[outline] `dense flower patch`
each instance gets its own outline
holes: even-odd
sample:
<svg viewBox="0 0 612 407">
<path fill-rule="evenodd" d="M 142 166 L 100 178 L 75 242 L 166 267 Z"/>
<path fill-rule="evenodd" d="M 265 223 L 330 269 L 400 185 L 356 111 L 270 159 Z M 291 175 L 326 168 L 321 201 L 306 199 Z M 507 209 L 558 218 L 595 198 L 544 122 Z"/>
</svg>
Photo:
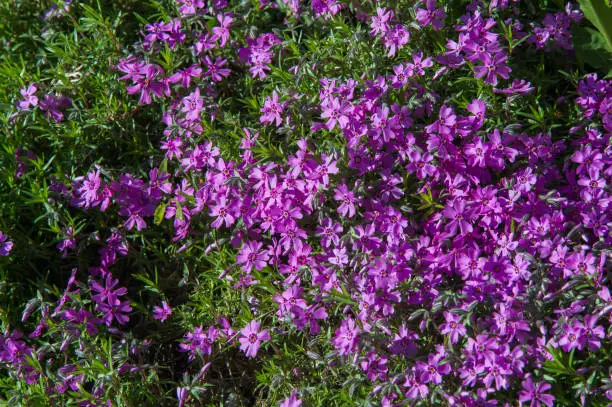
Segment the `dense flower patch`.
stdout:
<svg viewBox="0 0 612 407">
<path fill-rule="evenodd" d="M 38 235 L 49 275 L 35 295 L 19 304 L 20 318 L 6 314 L 0 339 L 0 365 L 12 380 L 2 384 L 0 395 L 16 405 L 215 405 L 420 405 L 607 405 L 612 399 L 612 297 L 610 293 L 612 230 L 610 183 L 612 176 L 612 82 L 575 59 L 572 33 L 590 25 L 578 5 L 512 1 L 470 2 L 404 2 L 276 1 L 244 2 L 179 0 L 158 5 L 157 17 L 143 20 L 133 43 L 119 43 L 113 33 L 117 26 L 98 8 L 66 2 L 44 14 L 48 31 L 89 24 L 109 34 L 105 76 L 120 91 L 119 103 L 99 85 L 105 103 L 64 82 L 35 75 L 8 92 L 9 97 L 6 188 L 28 185 L 29 201 L 41 213 L 13 212 L 13 220 L 45 220 L 54 239 Z M 0 253 L 8 275 L 26 260 L 35 231 L 26 232 L 8 216 L 0 233 Z M 98 141 L 105 151 L 60 132 L 81 124 L 90 130 L 111 128 L 119 127 Z M 42 142 L 27 132 L 39 129 L 55 136 Z M 98 114 L 95 104 L 109 106 L 109 114 Z"/>
</svg>

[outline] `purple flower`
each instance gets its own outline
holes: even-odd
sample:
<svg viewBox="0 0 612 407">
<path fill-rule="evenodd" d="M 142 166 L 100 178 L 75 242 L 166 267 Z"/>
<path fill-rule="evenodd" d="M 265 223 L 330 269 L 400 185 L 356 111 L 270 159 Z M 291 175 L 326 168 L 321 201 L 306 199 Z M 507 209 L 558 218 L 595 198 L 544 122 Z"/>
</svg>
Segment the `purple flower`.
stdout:
<svg viewBox="0 0 612 407">
<path fill-rule="evenodd" d="M 568 352 L 576 348 L 580 350 L 583 349 L 587 341 L 584 330 L 584 326 L 580 323 L 577 322 L 573 324 L 566 324 L 558 341 L 558 345 L 566 352 Z"/>
<path fill-rule="evenodd" d="M 275 123 L 277 127 L 281 125 L 283 120 L 281 114 L 284 108 L 278 101 L 278 94 L 274 90 L 272 96 L 273 97 L 266 97 L 263 107 L 261 111 L 263 114 L 260 118 L 260 123 Z"/>
<path fill-rule="evenodd" d="M 380 35 L 385 35 L 390 28 L 388 22 L 394 17 L 394 13 L 392 10 L 380 7 L 377 7 L 376 16 L 372 16 L 370 25 L 371 29 L 369 34 L 373 36 Z"/>
<path fill-rule="evenodd" d="M 443 21 L 446 17 L 446 15 L 442 8 L 436 8 L 436 0 L 426 0 L 426 9 L 420 8 L 416 8 L 416 21 L 422 26 L 426 26 L 431 24 L 434 30 L 437 31 L 443 27 L 444 23 Z"/>
<path fill-rule="evenodd" d="M 587 340 L 589 351 L 594 352 L 601 347 L 601 342 L 599 341 L 605 337 L 605 330 L 603 326 L 597 325 L 598 315 L 586 315 L 584 318 L 584 334 Z"/>
<path fill-rule="evenodd" d="M 492 57 L 487 53 L 483 54 L 481 59 L 483 64 L 474 67 L 475 78 L 484 78 L 485 83 L 487 83 L 496 86 L 498 82 L 498 77 L 505 79 L 509 79 L 509 74 L 512 70 L 505 64 L 508 58 L 507 55 L 502 52 L 498 52 Z"/>
<path fill-rule="evenodd" d="M 270 340 L 270 336 L 268 330 L 264 330 L 260 331 L 260 324 L 257 320 L 253 320 L 249 323 L 240 331 L 241 337 L 238 339 L 240 343 L 240 349 L 245 352 L 246 356 L 249 358 L 255 357 L 261 345 L 262 341 Z"/>
<path fill-rule="evenodd" d="M 347 355 L 354 352 L 359 341 L 359 335 L 360 329 L 352 318 L 348 317 L 342 321 L 340 328 L 336 329 L 332 342 L 338 351 L 339 354 L 343 355 Z"/>
<path fill-rule="evenodd" d="M 132 311 L 132 308 L 129 301 L 121 301 L 117 299 L 115 302 L 110 303 L 102 303 L 97 305 L 97 310 L 105 314 L 102 318 L 106 323 L 107 327 L 111 325 L 114 318 L 119 324 L 125 324 L 129 321 L 129 317 L 126 314 Z"/>
<path fill-rule="evenodd" d="M 37 84 L 33 83 L 19 90 L 24 99 L 18 102 L 18 109 L 23 110 L 28 109 L 30 106 L 35 107 L 38 105 L 38 97 L 34 95 L 38 91 Z"/>
<path fill-rule="evenodd" d="M 62 96 L 58 96 L 47 94 L 42 99 L 39 104 L 40 109 L 45 112 L 46 116 L 53 119 L 56 122 L 61 122 L 64 118 L 64 113 L 59 109 L 66 107 L 71 106 L 72 102 L 70 98 Z"/>
<path fill-rule="evenodd" d="M 178 407 L 182 407 L 186 404 L 187 398 L 189 394 L 189 389 L 185 387 L 177 387 L 176 392 L 178 401 L 179 401 Z"/>
<path fill-rule="evenodd" d="M 384 42 L 384 45 L 387 50 L 387 55 L 391 57 L 395 56 L 397 51 L 405 45 L 407 44 L 410 38 L 410 34 L 403 25 L 397 24 L 393 28 L 389 30 L 383 38 Z"/>
<path fill-rule="evenodd" d="M 300 407 L 302 404 L 302 400 L 297 397 L 297 392 L 293 391 L 290 397 L 285 399 L 280 403 L 279 407 Z"/>
<path fill-rule="evenodd" d="M 226 197 L 219 197 L 217 205 L 211 205 L 211 210 L 209 215 L 216 218 L 211 224 L 212 228 L 218 229 L 222 226 L 225 221 L 225 227 L 230 227 L 234 223 L 236 219 L 233 213 L 233 211 L 228 204 Z"/>
<path fill-rule="evenodd" d="M 332 97 L 324 100 L 321 105 L 323 111 L 321 115 L 322 118 L 328 118 L 326 124 L 326 128 L 331 131 L 338 124 L 341 129 L 346 128 L 350 120 L 349 117 L 352 111 L 352 106 L 336 97 Z"/>
<path fill-rule="evenodd" d="M 182 99 L 183 105 L 182 112 L 186 113 L 186 119 L 190 121 L 200 121 L 200 114 L 203 108 L 203 101 L 200 97 L 200 89 L 196 87 L 196 90 Z"/>
<path fill-rule="evenodd" d="M 451 344 L 456 344 L 459 340 L 459 336 L 463 337 L 467 331 L 464 325 L 459 323 L 459 317 L 445 310 L 444 315 L 446 322 L 440 325 L 440 332 L 443 334 L 449 335 L 451 340 Z"/>
<path fill-rule="evenodd" d="M 461 234 L 471 233 L 474 229 L 469 221 L 470 217 L 470 212 L 466 208 L 466 204 L 464 200 L 459 199 L 455 199 L 452 203 L 446 206 L 442 213 L 446 218 L 450 220 L 446 226 L 445 231 L 453 235 L 457 234 L 457 229 L 459 229 Z"/>
<path fill-rule="evenodd" d="M 409 76 L 421 76 L 425 74 L 424 68 L 433 67 L 433 61 L 430 57 L 423 59 L 423 55 L 422 51 L 418 51 L 412 54 L 413 62 L 411 63 L 407 63 L 406 68 L 410 74 Z"/>
<path fill-rule="evenodd" d="M 113 279 L 112 273 L 107 273 L 105 281 L 105 286 L 103 286 L 93 279 L 90 284 L 91 290 L 98 293 L 92 296 L 93 301 L 99 304 L 106 302 L 113 304 L 119 302 L 118 297 L 127 294 L 127 289 L 124 287 L 119 287 L 115 289 L 119 283 L 119 279 Z"/>
<path fill-rule="evenodd" d="M 163 322 L 172 314 L 172 310 L 166 301 L 163 301 L 161 307 L 156 305 L 153 309 L 153 318 L 159 320 Z"/>
<path fill-rule="evenodd" d="M 8 256 L 14 245 L 14 243 L 13 242 L 8 240 L 8 236 L 1 231 L 0 232 L 0 256 Z"/>
<path fill-rule="evenodd" d="M 434 384 L 438 384 L 442 383 L 442 375 L 446 375 L 451 372 L 451 368 L 450 364 L 440 363 L 444 356 L 436 354 L 431 354 L 427 363 L 419 361 L 416 364 L 416 368 L 420 373 L 420 378 L 421 382 L 426 383 L 433 382 Z"/>
<path fill-rule="evenodd" d="M 228 68 L 222 68 L 227 64 L 227 60 L 217 57 L 214 62 L 213 62 L 209 56 L 204 57 L 204 62 L 208 69 L 204 74 L 204 76 L 210 76 L 214 82 L 222 82 L 223 78 L 229 76 L 232 71 Z"/>
<path fill-rule="evenodd" d="M 261 270 L 266 267 L 269 256 L 267 252 L 259 252 L 263 245 L 264 244 L 260 242 L 250 241 L 245 244 L 236 257 L 236 264 L 242 264 L 242 270 L 246 273 L 250 273 L 250 272 L 254 266 L 257 270 Z"/>
<path fill-rule="evenodd" d="M 212 344 L 216 341 L 219 334 L 219 330 L 211 325 L 205 333 L 202 326 L 195 327 L 192 332 L 186 332 L 184 341 L 179 346 L 179 352 L 189 352 L 189 361 L 193 360 L 198 352 L 204 355 L 210 355 L 212 352 Z"/>
<path fill-rule="evenodd" d="M 158 66 L 153 64 L 147 64 L 139 69 L 138 74 L 134 79 L 136 83 L 126 88 L 128 94 L 135 94 L 140 92 L 139 104 L 148 104 L 152 103 L 151 94 L 161 98 L 164 94 L 165 87 L 162 82 L 156 80 L 159 75 L 163 73 L 162 69 Z"/>
<path fill-rule="evenodd" d="M 316 232 L 318 236 L 321 236 L 320 240 L 323 247 L 329 247 L 333 244 L 337 247 L 340 241 L 338 235 L 340 233 L 344 230 L 340 223 L 336 222 L 333 222 L 330 218 L 326 218 L 321 224 L 321 226 L 316 227 Z"/>
<path fill-rule="evenodd" d="M 334 199 L 341 202 L 340 206 L 338 207 L 338 211 L 340 215 L 344 216 L 348 216 L 350 218 L 354 216 L 356 211 L 355 207 L 356 199 L 353 192 L 348 190 L 347 184 L 340 184 L 334 191 Z"/>
<path fill-rule="evenodd" d="M 219 46 L 223 48 L 229 39 L 230 35 L 230 28 L 233 18 L 229 15 L 220 13 L 216 16 L 220 26 L 212 28 L 213 38 L 215 40 L 220 40 Z"/>
<path fill-rule="evenodd" d="M 196 14 L 196 9 L 201 9 L 205 7 L 204 0 L 175 0 L 180 4 L 179 11 L 182 16 L 187 16 L 191 15 Z"/>
<path fill-rule="evenodd" d="M 554 403 L 555 397 L 545 392 L 551 388 L 551 385 L 545 382 L 535 383 L 532 381 L 531 376 L 522 382 L 523 390 L 519 391 L 518 394 L 521 405 L 525 402 L 530 401 L 529 407 L 539 407 L 543 404 L 549 407 L 552 407 Z"/>
</svg>

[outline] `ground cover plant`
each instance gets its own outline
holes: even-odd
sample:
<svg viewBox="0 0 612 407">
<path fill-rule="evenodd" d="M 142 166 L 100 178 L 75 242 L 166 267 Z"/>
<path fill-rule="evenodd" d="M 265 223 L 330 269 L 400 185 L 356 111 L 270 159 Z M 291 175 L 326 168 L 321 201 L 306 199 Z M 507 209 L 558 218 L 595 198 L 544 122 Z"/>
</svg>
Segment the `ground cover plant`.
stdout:
<svg viewBox="0 0 612 407">
<path fill-rule="evenodd" d="M 611 278 L 612 81 L 612 11 L 602 0 L 571 3 L 544 0 L 442 1 L 301 0 L 23 1 L 0 2 L 0 143 L 0 403 L 12 406 L 471 406 L 606 406 L 612 403 L 612 311 Z"/>
</svg>

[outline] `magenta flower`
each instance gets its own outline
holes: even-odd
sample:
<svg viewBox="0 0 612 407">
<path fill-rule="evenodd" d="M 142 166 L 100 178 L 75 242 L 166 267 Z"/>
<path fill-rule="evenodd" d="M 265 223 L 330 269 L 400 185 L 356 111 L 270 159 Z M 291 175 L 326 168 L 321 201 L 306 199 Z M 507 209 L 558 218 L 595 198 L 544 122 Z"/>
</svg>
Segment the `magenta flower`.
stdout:
<svg viewBox="0 0 612 407">
<path fill-rule="evenodd" d="M 202 73 L 202 68 L 195 64 L 191 66 L 182 70 L 179 70 L 168 78 L 168 83 L 181 83 L 182 87 L 189 88 L 192 78 L 199 78 Z"/>
<path fill-rule="evenodd" d="M 177 387 L 176 392 L 178 401 L 179 401 L 178 407 L 184 407 L 185 404 L 187 400 L 187 398 L 189 394 L 189 389 L 185 387 Z"/>
<path fill-rule="evenodd" d="M 183 105 L 182 112 L 186 113 L 186 119 L 190 121 L 199 121 L 201 112 L 203 107 L 203 101 L 200 97 L 200 89 L 196 87 L 196 90 L 182 99 Z"/>
<path fill-rule="evenodd" d="M 59 109 L 66 107 L 71 106 L 72 102 L 70 98 L 63 96 L 59 96 L 47 94 L 42 99 L 39 104 L 40 109 L 45 112 L 46 117 L 53 119 L 56 122 L 61 122 L 64 118 L 64 113 Z"/>
<path fill-rule="evenodd" d="M 430 354 L 429 358 L 427 363 L 419 361 L 416 364 L 416 368 L 420 373 L 420 382 L 426 383 L 433 382 L 434 384 L 438 384 L 442 383 L 442 375 L 447 375 L 451 372 L 451 368 L 450 364 L 442 363 L 443 356 L 438 354 Z"/>
<path fill-rule="evenodd" d="M 584 334 L 587 340 L 589 351 L 594 352 L 601 347 L 601 341 L 605 336 L 605 330 L 603 326 L 597 325 L 598 315 L 586 315 L 584 318 Z"/>
<path fill-rule="evenodd" d="M 442 8 L 436 8 L 436 0 L 426 0 L 426 9 L 420 8 L 416 8 L 416 20 L 420 25 L 424 27 L 431 24 L 434 30 L 437 31 L 443 27 L 444 23 L 443 21 L 446 17 L 446 15 Z"/>
<path fill-rule="evenodd" d="M 120 324 L 126 324 L 129 320 L 128 313 L 132 311 L 132 308 L 129 301 L 122 301 L 118 300 L 113 303 L 106 303 L 98 304 L 97 309 L 104 314 L 102 318 L 105 322 L 107 326 L 111 325 L 113 320 L 115 320 Z"/>
<path fill-rule="evenodd" d="M 329 99 L 324 100 L 321 106 L 323 111 L 321 115 L 322 118 L 328 118 L 326 124 L 326 128 L 331 131 L 338 124 L 341 129 L 346 128 L 349 122 L 349 116 L 352 111 L 352 106 L 348 103 L 342 101 L 336 97 L 332 97 Z"/>
<path fill-rule="evenodd" d="M 423 55 L 422 51 L 418 51 L 412 54 L 413 59 L 413 63 L 407 63 L 406 68 L 410 74 L 409 76 L 421 76 L 425 74 L 424 68 L 428 68 L 433 66 L 433 61 L 431 57 L 426 57 L 428 58 L 423 59 Z"/>
<path fill-rule="evenodd" d="M 153 309 L 153 318 L 159 320 L 163 322 L 172 314 L 172 310 L 166 301 L 163 301 L 161 307 L 156 305 Z"/>
<path fill-rule="evenodd" d="M 355 351 L 357 345 L 359 340 L 359 335 L 360 329 L 352 318 L 348 317 L 347 319 L 342 320 L 340 328 L 336 329 L 332 342 L 341 355 L 346 355 Z"/>
<path fill-rule="evenodd" d="M 283 120 L 281 114 L 283 110 L 283 106 L 279 103 L 278 98 L 278 94 L 273 90 L 272 97 L 266 97 L 263 107 L 261 111 L 263 114 L 260 118 L 260 123 L 274 123 L 277 127 L 281 125 Z"/>
<path fill-rule="evenodd" d="M 333 245 L 338 246 L 340 241 L 338 234 L 342 232 L 343 228 L 339 222 L 333 222 L 330 218 L 326 218 L 321 224 L 321 226 L 316 227 L 316 232 L 318 236 L 321 236 L 320 240 L 323 247 L 330 247 L 333 243 Z"/>
<path fill-rule="evenodd" d="M 534 383 L 530 377 L 521 383 L 524 390 L 518 391 L 519 401 L 522 406 L 524 402 L 531 401 L 529 405 L 531 407 L 539 407 L 543 404 L 549 407 L 552 407 L 554 403 L 555 397 L 545 392 L 551 388 L 551 385 L 545 382 Z"/>
<path fill-rule="evenodd" d="M 259 349 L 262 342 L 265 341 L 270 340 L 270 336 L 268 330 L 264 330 L 260 331 L 260 324 L 257 320 L 253 320 L 245 326 L 239 333 L 243 336 L 238 339 L 240 343 L 240 349 L 245 352 L 246 356 L 249 358 L 255 357 Z"/>
<path fill-rule="evenodd" d="M 356 211 L 355 207 L 356 199 L 353 192 L 348 190 L 347 184 L 340 184 L 334 191 L 334 199 L 341 202 L 340 206 L 338 208 L 338 212 L 343 216 L 347 216 L 350 218 L 354 216 Z"/>
<path fill-rule="evenodd" d="M 459 337 L 463 337 L 467 331 L 464 325 L 459 323 L 459 317 L 445 310 L 444 315 L 446 322 L 440 325 L 440 331 L 442 334 L 449 335 L 452 344 L 459 342 Z"/>
<path fill-rule="evenodd" d="M 127 290 L 125 287 L 121 287 L 115 288 L 119 283 L 119 279 L 114 279 L 110 271 L 106 276 L 105 282 L 105 286 L 103 286 L 96 281 L 92 279 L 90 286 L 92 291 L 99 293 L 92 296 L 92 300 L 99 304 L 105 302 L 114 304 L 119 301 L 118 297 L 127 294 Z"/>
<path fill-rule="evenodd" d="M 260 252 L 260 250 L 263 246 L 263 243 L 259 242 L 251 241 L 245 244 L 236 257 L 236 264 L 242 264 L 242 270 L 246 273 L 250 273 L 250 272 L 254 266 L 257 270 L 261 270 L 266 267 L 269 256 L 267 252 Z"/>
<path fill-rule="evenodd" d="M 280 403 L 279 407 L 300 407 L 302 404 L 302 400 L 297 397 L 297 392 L 293 391 L 290 397 L 285 399 Z"/>
<path fill-rule="evenodd" d="M 208 56 L 204 57 L 204 62 L 208 69 L 204 74 L 204 76 L 210 76 L 214 82 L 222 82 L 223 78 L 229 76 L 232 71 L 228 68 L 222 68 L 227 64 L 227 60 L 217 57 L 213 63 L 212 59 Z"/>
<path fill-rule="evenodd" d="M 384 45 L 387 50 L 387 56 L 391 57 L 395 56 L 398 50 L 408 43 L 410 37 L 409 33 L 403 25 L 397 24 L 393 28 L 389 30 L 383 38 L 384 42 Z"/>
<path fill-rule="evenodd" d="M 484 78 L 485 83 L 496 86 L 498 82 L 498 77 L 505 79 L 509 79 L 509 74 L 511 70 L 506 64 L 508 57 L 502 52 L 498 52 L 492 58 L 488 53 L 482 54 L 482 59 L 483 65 L 479 65 L 474 67 L 475 78 Z"/>
<path fill-rule="evenodd" d="M 135 94 L 140 92 L 139 104 L 148 104 L 152 103 L 151 94 L 158 97 L 162 97 L 164 94 L 165 87 L 162 82 L 156 80 L 159 75 L 163 73 L 162 69 L 158 65 L 148 64 L 139 69 L 139 74 L 134 85 L 129 86 L 126 88 L 128 94 Z"/>
<path fill-rule="evenodd" d="M 394 11 L 381 7 L 377 7 L 376 13 L 377 12 L 376 16 L 372 16 L 370 25 L 371 29 L 369 34 L 373 36 L 380 35 L 384 35 L 388 32 L 389 28 L 389 24 L 390 20 L 394 17 Z"/>
<path fill-rule="evenodd" d="M 446 226 L 445 231 L 453 235 L 457 234 L 457 229 L 459 229 L 461 234 L 471 233 L 473 230 L 472 224 L 468 221 L 470 217 L 470 212 L 466 208 L 466 204 L 464 200 L 459 199 L 455 199 L 452 203 L 446 206 L 442 213 L 450 222 Z"/>
<path fill-rule="evenodd" d="M 587 340 L 584 330 L 584 326 L 580 323 L 575 323 L 571 325 L 566 324 L 564 328 L 561 336 L 558 341 L 558 345 L 566 352 L 570 352 L 571 350 L 576 349 L 582 350 L 586 344 Z"/>
<path fill-rule="evenodd" d="M 0 256 L 8 256 L 14 245 L 14 243 L 13 242 L 8 240 L 8 236 L 1 231 L 0 232 Z"/>
<path fill-rule="evenodd" d="M 227 198 L 223 197 L 219 197 L 217 205 L 210 205 L 211 210 L 209 213 L 209 215 L 216 218 L 211 224 L 212 228 L 218 229 L 222 226 L 225 221 L 225 227 L 229 227 L 234 223 L 236 219 L 233 213 L 233 211 L 228 204 Z"/>
<path fill-rule="evenodd" d="M 201 9 L 205 7 L 204 0 L 177 0 L 177 2 L 182 5 L 178 8 L 182 16 L 187 16 L 191 15 L 196 14 L 196 9 Z"/>
<path fill-rule="evenodd" d="M 38 105 L 38 97 L 34 95 L 38 91 L 37 84 L 33 83 L 19 90 L 24 99 L 18 102 L 18 109 L 23 110 L 28 109 L 30 106 L 35 107 Z"/>
<path fill-rule="evenodd" d="M 219 46 L 223 48 L 229 39 L 230 35 L 230 29 L 233 18 L 229 15 L 221 13 L 217 15 L 217 19 L 220 24 L 221 25 L 217 27 L 213 27 L 212 31 L 213 33 L 213 39 L 219 40 Z"/>
</svg>

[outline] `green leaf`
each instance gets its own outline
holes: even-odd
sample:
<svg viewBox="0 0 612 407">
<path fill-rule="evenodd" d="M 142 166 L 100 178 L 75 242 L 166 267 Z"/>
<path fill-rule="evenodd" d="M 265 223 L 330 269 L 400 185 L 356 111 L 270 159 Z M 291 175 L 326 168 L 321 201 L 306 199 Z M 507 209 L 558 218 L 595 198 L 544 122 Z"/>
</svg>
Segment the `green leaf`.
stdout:
<svg viewBox="0 0 612 407">
<path fill-rule="evenodd" d="M 605 40 L 601 33 L 591 28 L 585 27 L 576 27 L 573 31 L 573 40 L 576 56 L 580 62 L 601 70 L 609 75 L 612 74 L 612 49 L 608 48 Z"/>
<path fill-rule="evenodd" d="M 156 209 L 154 215 L 154 222 L 157 226 L 158 225 L 162 223 L 164 217 L 167 204 L 165 203 L 161 203 Z"/>
<path fill-rule="evenodd" d="M 612 10 L 607 3 L 607 0 L 581 0 L 580 3 L 581 9 L 584 15 L 600 32 L 607 44 L 608 51 L 612 52 Z"/>
<path fill-rule="evenodd" d="M 176 212 L 175 217 L 179 220 L 183 220 L 184 218 L 184 217 L 181 204 L 180 203 L 177 199 L 176 201 Z"/>
</svg>

